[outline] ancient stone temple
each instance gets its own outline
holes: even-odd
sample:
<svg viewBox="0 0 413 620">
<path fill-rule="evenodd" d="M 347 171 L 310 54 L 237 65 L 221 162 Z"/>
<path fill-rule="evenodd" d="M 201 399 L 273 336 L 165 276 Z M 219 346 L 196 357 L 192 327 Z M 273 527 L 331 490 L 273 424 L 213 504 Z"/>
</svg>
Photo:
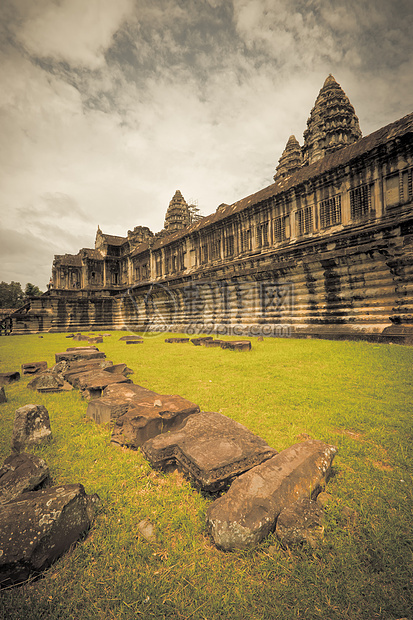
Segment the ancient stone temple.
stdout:
<svg viewBox="0 0 413 620">
<path fill-rule="evenodd" d="M 273 184 L 230 205 L 222 203 L 210 216 L 194 221 L 187 203 L 178 189 L 174 195 L 166 212 L 164 229 L 156 234 L 140 225 L 123 237 L 103 233 L 98 227 L 94 249 L 81 249 L 77 255 L 64 254 L 55 257 L 52 272 L 52 285 L 45 295 L 28 303 L 12 315 L 13 333 L 94 329 L 164 330 L 222 334 L 341 338 L 363 338 L 382 341 L 409 341 L 413 333 L 413 220 L 412 216 L 413 184 L 413 162 L 412 153 L 413 113 L 363 138 L 357 117 L 348 97 L 330 74 L 320 91 L 307 123 L 303 146 L 291 135 L 277 166 Z"/>
</svg>

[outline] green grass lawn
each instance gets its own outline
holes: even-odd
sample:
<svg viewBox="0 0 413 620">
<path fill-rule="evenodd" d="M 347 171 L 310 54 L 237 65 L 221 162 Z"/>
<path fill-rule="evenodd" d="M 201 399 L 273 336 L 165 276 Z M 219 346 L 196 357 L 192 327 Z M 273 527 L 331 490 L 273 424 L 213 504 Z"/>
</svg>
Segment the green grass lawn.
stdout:
<svg viewBox="0 0 413 620">
<path fill-rule="evenodd" d="M 217 550 L 205 532 L 205 512 L 211 500 L 200 495 L 177 472 L 165 475 L 153 471 L 140 453 L 110 446 L 110 428 L 99 426 L 85 416 L 87 404 L 77 392 L 43 395 L 27 390 L 28 377 L 6 388 L 8 402 L 0 406 L 0 458 L 8 457 L 15 410 L 26 403 L 45 404 L 50 414 L 53 436 L 51 443 L 37 451 L 49 464 L 54 484 L 81 482 L 88 494 L 98 493 L 103 503 L 86 538 L 58 561 L 39 579 L 18 588 L 0 591 L 0 618 L 26 620 L 46 618 L 73 619 L 122 619 L 289 620 L 295 618 L 329 620 L 392 620 L 413 617 L 412 446 L 412 375 L 413 347 L 313 340 L 267 339 L 261 342 L 252 338 L 253 350 L 247 353 L 163 342 L 166 335 L 145 338 L 143 345 L 127 345 L 118 339 L 124 334 L 114 331 L 99 347 L 115 363 L 126 362 L 134 371 L 133 382 L 164 394 L 178 394 L 195 402 L 204 410 L 220 412 L 242 423 L 280 451 L 302 439 L 303 434 L 334 444 L 339 448 L 328 489 L 335 499 L 327 506 L 325 538 L 316 550 L 307 547 L 283 548 L 273 534 L 251 551 L 226 553 Z M 44 360 L 53 366 L 55 353 L 74 345 L 62 334 L 0 337 L 0 371 L 19 370 L 21 363 Z M 138 524 L 146 518 L 156 526 L 156 541 L 148 542 L 139 534 Z"/>
</svg>

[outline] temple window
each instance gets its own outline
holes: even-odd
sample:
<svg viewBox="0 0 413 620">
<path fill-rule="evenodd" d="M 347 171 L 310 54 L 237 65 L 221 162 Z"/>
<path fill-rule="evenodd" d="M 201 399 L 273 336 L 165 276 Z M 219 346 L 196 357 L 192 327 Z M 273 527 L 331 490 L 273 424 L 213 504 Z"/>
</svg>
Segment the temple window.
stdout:
<svg viewBox="0 0 413 620">
<path fill-rule="evenodd" d="M 220 258 L 221 250 L 221 240 L 218 238 L 212 238 L 210 245 L 210 256 L 211 260 L 216 260 Z"/>
<path fill-rule="evenodd" d="M 208 246 L 207 244 L 203 244 L 201 247 L 201 263 L 205 263 L 208 262 Z"/>
<path fill-rule="evenodd" d="M 256 243 L 258 248 L 264 247 L 269 245 L 268 236 L 268 231 L 269 225 L 268 227 L 268 222 L 269 221 L 258 224 L 256 228 Z"/>
<path fill-rule="evenodd" d="M 276 243 L 284 241 L 286 238 L 286 220 L 285 216 L 281 216 L 273 219 L 273 230 L 274 242 Z"/>
<path fill-rule="evenodd" d="M 305 207 L 296 212 L 296 228 L 298 236 L 300 236 L 311 233 L 313 230 L 313 210 L 311 206 Z"/>
<path fill-rule="evenodd" d="M 391 207 L 401 203 L 412 199 L 412 170 L 404 170 L 386 177 L 384 186 L 386 206 Z"/>
<path fill-rule="evenodd" d="M 341 195 L 337 195 L 320 202 L 319 206 L 320 208 L 320 222 L 321 228 L 327 228 L 341 223 Z"/>
<path fill-rule="evenodd" d="M 352 219 L 359 219 L 367 215 L 371 209 L 371 186 L 368 184 L 366 184 L 350 190 L 350 210 Z"/>
<path fill-rule="evenodd" d="M 228 235 L 225 239 L 225 256 L 232 256 L 234 253 L 234 235 Z"/>
<path fill-rule="evenodd" d="M 162 260 L 160 255 L 159 254 L 156 256 L 155 263 L 156 275 L 157 277 L 162 276 Z"/>
<path fill-rule="evenodd" d="M 249 229 L 245 229 L 241 231 L 241 252 L 250 251 L 251 249 L 251 230 Z"/>
<path fill-rule="evenodd" d="M 386 206 L 392 206 L 398 204 L 400 201 L 399 180 L 399 173 L 387 177 L 385 180 L 385 186 Z M 402 186 L 400 189 L 403 190 Z"/>
</svg>

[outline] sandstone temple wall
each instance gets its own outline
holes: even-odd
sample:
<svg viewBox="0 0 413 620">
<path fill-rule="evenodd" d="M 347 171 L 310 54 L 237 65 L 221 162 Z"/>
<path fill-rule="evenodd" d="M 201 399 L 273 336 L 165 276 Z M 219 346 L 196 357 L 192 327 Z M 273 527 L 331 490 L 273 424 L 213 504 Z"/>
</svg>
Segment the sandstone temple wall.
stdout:
<svg viewBox="0 0 413 620">
<path fill-rule="evenodd" d="M 32 300 L 12 315 L 13 333 L 116 329 L 143 331 L 179 331 L 223 334 L 340 338 L 366 338 L 372 340 L 413 342 L 413 119 L 411 114 L 364 138 L 359 138 L 358 124 L 351 130 L 355 141 L 323 156 L 308 164 L 300 164 L 297 140 L 290 138 L 273 184 L 231 205 L 221 204 L 213 214 L 191 224 L 188 206 L 178 190 L 169 206 L 164 230 L 155 235 L 147 228 L 137 227 L 125 237 L 105 235 L 98 228 L 95 249 L 83 249 L 76 255 L 56 256 L 53 268 L 53 285 L 43 297 Z M 332 89 L 335 98 L 340 96 L 337 84 L 330 75 L 322 90 L 321 103 Z"/>
</svg>

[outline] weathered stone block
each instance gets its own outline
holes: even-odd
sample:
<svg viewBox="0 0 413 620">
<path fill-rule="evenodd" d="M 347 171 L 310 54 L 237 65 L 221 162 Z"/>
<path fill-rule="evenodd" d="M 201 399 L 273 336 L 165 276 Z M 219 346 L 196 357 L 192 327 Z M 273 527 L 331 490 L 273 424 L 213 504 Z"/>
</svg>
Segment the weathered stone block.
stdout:
<svg viewBox="0 0 413 620">
<path fill-rule="evenodd" d="M 157 397 L 160 395 L 153 391 L 141 386 L 132 383 L 128 384 L 121 383 L 123 384 L 116 384 L 108 385 L 104 390 L 101 397 L 112 397 L 121 399 L 126 400 L 132 400 L 136 399 L 138 401 L 144 400 L 148 398 Z"/>
<path fill-rule="evenodd" d="M 101 397 L 90 401 L 87 410 L 87 415 L 94 419 L 96 423 L 103 424 L 109 423 L 110 421 L 119 417 L 127 412 L 132 403 L 134 405 L 143 401 L 146 402 L 151 399 L 154 401 L 160 398 L 160 395 L 145 388 L 132 384 L 117 383 L 107 386 L 104 390 Z"/>
<path fill-rule="evenodd" d="M 27 446 L 39 445 L 50 439 L 52 435 L 49 416 L 47 409 L 42 405 L 29 404 L 16 409 L 12 438 L 12 450 L 18 452 L 22 451 Z"/>
<path fill-rule="evenodd" d="M 121 374 L 113 374 L 103 371 L 99 372 L 88 372 L 77 376 L 76 381 L 76 386 L 84 392 L 84 396 L 88 398 L 99 398 L 102 394 L 103 390 L 109 385 L 119 383 L 132 383 L 131 379 L 128 378 Z"/>
<path fill-rule="evenodd" d="M 165 339 L 165 342 L 168 343 L 185 343 L 189 342 L 190 339 L 188 338 L 179 338 L 175 337 L 173 338 L 169 338 Z"/>
<path fill-rule="evenodd" d="M 16 382 L 20 380 L 20 373 L 17 371 L 11 371 L 7 372 L 4 372 L 0 373 L 0 386 L 2 386 L 10 384 Z"/>
<path fill-rule="evenodd" d="M 65 350 L 70 351 L 87 352 L 92 351 L 96 351 L 100 350 L 95 346 L 93 345 L 87 345 L 83 346 L 69 347 Z"/>
<path fill-rule="evenodd" d="M 7 402 L 7 399 L 5 391 L 3 386 L 2 388 L 1 386 L 0 391 L 0 404 L 3 403 Z"/>
<path fill-rule="evenodd" d="M 62 378 L 62 376 L 50 370 L 46 370 L 39 374 L 36 374 L 32 380 L 28 383 L 27 387 L 42 393 L 57 393 L 72 390 L 72 386 Z"/>
<path fill-rule="evenodd" d="M 126 340 L 125 343 L 126 345 L 137 344 L 143 344 L 143 340 L 138 340 L 132 339 L 134 340 Z"/>
<path fill-rule="evenodd" d="M 121 374 L 125 376 L 127 376 L 131 374 L 134 374 L 134 371 L 127 366 L 126 364 L 122 363 L 120 364 L 116 364 L 105 368 L 104 371 L 113 374 Z"/>
<path fill-rule="evenodd" d="M 22 452 L 24 453 L 14 454 L 6 458 L 0 470 L 0 504 L 6 503 L 14 499 L 24 492 L 35 490 L 44 482 L 49 478 L 49 468 L 44 460 L 34 455 Z"/>
<path fill-rule="evenodd" d="M 79 333 L 75 335 L 74 334 L 73 339 L 75 341 L 87 341 L 89 339 L 87 335 L 81 334 Z"/>
<path fill-rule="evenodd" d="M 120 338 L 119 337 L 119 341 L 130 341 L 134 340 L 139 341 L 143 341 L 143 338 L 140 336 L 134 335 L 130 335 L 128 336 L 124 336 Z"/>
<path fill-rule="evenodd" d="M 97 350 L 91 350 L 77 350 L 67 351 L 55 354 L 55 359 L 56 363 L 63 361 L 88 360 L 95 359 L 105 359 L 105 353 Z"/>
<path fill-rule="evenodd" d="M 39 362 L 35 362 L 22 364 L 21 366 L 22 374 L 24 375 L 31 374 L 35 374 L 43 371 L 47 369 L 47 362 L 45 361 L 41 361 Z"/>
<path fill-rule="evenodd" d="M 213 337 L 211 336 L 207 336 L 209 337 L 202 337 L 192 338 L 191 341 L 195 346 L 201 346 L 205 341 L 209 340 L 213 340 Z"/>
<path fill-rule="evenodd" d="M 173 395 L 157 395 L 154 397 L 143 399 L 139 403 L 132 403 L 125 414 L 117 418 L 112 432 L 111 441 L 116 444 L 123 445 L 136 449 L 149 439 L 179 427 L 185 419 L 199 412 L 199 406 L 179 396 Z"/>
<path fill-rule="evenodd" d="M 107 368 L 113 365 L 112 361 L 105 359 L 93 359 L 91 360 L 78 360 L 69 362 L 65 361 L 60 362 L 53 367 L 53 369 L 60 374 L 66 380 L 73 385 L 76 376 L 86 372 L 99 371 Z"/>
<path fill-rule="evenodd" d="M 217 546 L 225 550 L 248 548 L 257 544 L 267 536 L 275 527 L 280 512 L 295 502 L 315 494 L 325 485 L 331 470 L 332 461 L 337 451 L 335 447 L 316 440 L 311 440 L 306 442 L 294 445 L 247 472 L 233 482 L 228 492 L 210 505 L 207 512 L 207 526 Z"/>
<path fill-rule="evenodd" d="M 306 543 L 315 548 L 324 535 L 324 511 L 317 503 L 309 498 L 304 498 L 282 510 L 277 519 L 276 526 L 276 533 L 281 542 L 286 545 L 290 545 Z"/>
<path fill-rule="evenodd" d="M 237 351 L 247 351 L 251 350 L 251 341 L 247 341 L 243 340 L 245 341 L 225 341 L 221 342 L 221 348 L 223 349 L 227 349 Z"/>
<path fill-rule="evenodd" d="M 263 439 L 255 435 L 244 426 L 221 414 L 213 412 L 202 412 L 196 415 L 190 416 L 179 430 L 160 435 L 143 443 L 141 450 L 154 468 L 167 469 L 172 466 L 176 466 L 188 476 L 196 487 L 209 492 L 215 492 L 228 486 L 234 478 L 251 468 L 274 456 L 278 452 L 269 446 Z"/>
<path fill-rule="evenodd" d="M 47 568 L 66 551 L 90 528 L 96 506 L 100 503 L 97 495 L 87 496 L 82 484 L 69 484 L 25 493 L 0 508 L 0 536 L 2 552 L 0 556 L 0 588 L 23 583 L 30 575 L 39 573 Z"/>
<path fill-rule="evenodd" d="M 89 344 L 94 344 L 103 343 L 103 337 L 101 336 L 97 336 L 93 337 L 89 337 L 88 340 Z"/>
</svg>

